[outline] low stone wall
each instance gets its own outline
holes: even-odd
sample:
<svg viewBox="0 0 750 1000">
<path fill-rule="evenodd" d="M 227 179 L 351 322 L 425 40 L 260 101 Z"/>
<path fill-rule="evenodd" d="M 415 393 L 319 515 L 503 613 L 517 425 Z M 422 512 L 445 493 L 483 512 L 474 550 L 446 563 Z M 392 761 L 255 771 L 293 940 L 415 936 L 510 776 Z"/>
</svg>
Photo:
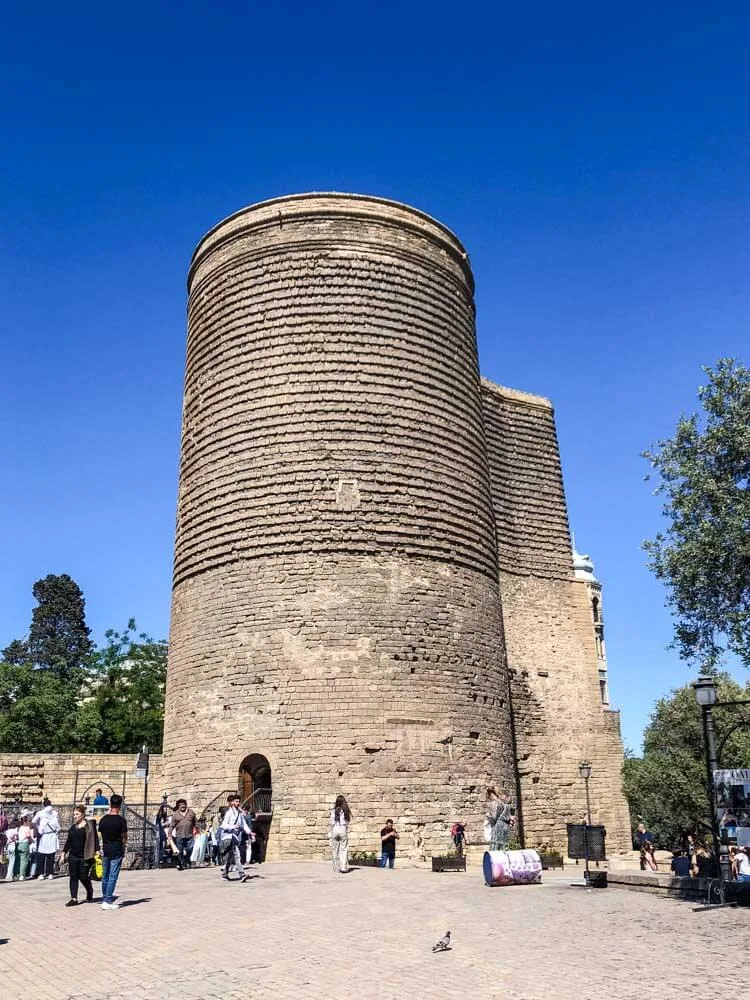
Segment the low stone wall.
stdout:
<svg viewBox="0 0 750 1000">
<path fill-rule="evenodd" d="M 666 895 L 674 898 L 706 902 L 717 901 L 710 896 L 711 885 L 715 880 L 689 877 L 685 878 L 660 873 L 648 872 L 636 872 L 616 870 L 608 872 L 608 884 L 611 886 Z"/>
<path fill-rule="evenodd" d="M 55 805 L 71 805 L 89 795 L 93 799 L 96 787 L 101 787 L 108 797 L 113 793 L 121 794 L 132 808 L 141 811 L 144 797 L 144 781 L 135 775 L 136 754 L 108 755 L 80 754 L 0 754 L 0 803 L 7 806 L 17 802 L 30 804 L 40 802 L 46 795 Z M 152 755 L 150 759 L 149 806 L 155 806 L 162 800 L 162 755 Z"/>
</svg>

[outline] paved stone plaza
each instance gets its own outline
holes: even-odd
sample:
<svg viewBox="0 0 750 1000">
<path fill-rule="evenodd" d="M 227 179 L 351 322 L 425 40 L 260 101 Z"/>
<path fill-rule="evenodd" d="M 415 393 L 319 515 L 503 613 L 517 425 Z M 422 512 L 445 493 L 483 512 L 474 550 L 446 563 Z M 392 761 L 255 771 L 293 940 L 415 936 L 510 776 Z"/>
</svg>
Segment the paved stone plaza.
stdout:
<svg viewBox="0 0 750 1000">
<path fill-rule="evenodd" d="M 748 983 L 741 956 L 750 927 L 747 909 L 692 913 L 692 904 L 620 889 L 589 891 L 569 887 L 573 871 L 547 878 L 542 886 L 487 889 L 478 872 L 435 874 L 421 870 L 360 870 L 338 877 L 323 863 L 268 863 L 246 885 L 222 883 L 215 869 L 186 872 L 124 872 L 120 882 L 122 909 L 108 913 L 95 904 L 65 909 L 67 879 L 0 886 L 0 978 L 5 996 L 52 1000 L 77 997 L 125 1000 L 187 1000 L 192 997 L 243 1000 L 256 996 L 302 1000 L 323 998 L 443 1000 L 485 998 L 525 1000 L 657 997 L 661 999 L 702 997 L 742 991 Z M 456 947 L 443 954 L 432 955 L 430 946 L 450 928 Z"/>
</svg>

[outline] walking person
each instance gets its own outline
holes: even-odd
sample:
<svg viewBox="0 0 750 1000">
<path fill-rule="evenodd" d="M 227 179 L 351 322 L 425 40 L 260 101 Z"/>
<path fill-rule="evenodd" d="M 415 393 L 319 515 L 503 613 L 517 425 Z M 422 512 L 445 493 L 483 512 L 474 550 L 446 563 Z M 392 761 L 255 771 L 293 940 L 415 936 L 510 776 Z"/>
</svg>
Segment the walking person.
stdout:
<svg viewBox="0 0 750 1000">
<path fill-rule="evenodd" d="M 191 867 L 191 856 L 194 838 L 197 827 L 197 818 L 195 812 L 189 808 L 186 800 L 182 798 L 177 800 L 171 819 L 171 828 L 174 841 L 177 847 L 177 867 L 179 871 Z"/>
<path fill-rule="evenodd" d="M 160 805 L 155 818 L 155 822 L 156 838 L 155 842 L 156 860 L 156 868 L 160 867 L 164 861 L 164 856 L 167 840 L 167 829 L 170 824 L 172 811 L 169 807 L 165 796 Z"/>
<path fill-rule="evenodd" d="M 336 798 L 334 807 L 329 818 L 329 836 L 331 847 L 333 868 L 336 873 L 345 873 L 349 872 L 348 861 L 348 834 L 349 826 L 352 816 L 349 806 L 344 796 L 340 794 Z"/>
<path fill-rule="evenodd" d="M 59 837 L 60 825 L 59 818 L 49 799 L 45 798 L 43 807 L 35 816 L 33 821 L 38 834 L 36 873 L 40 879 L 52 879 L 54 875 L 54 867 L 56 854 L 59 849 Z"/>
<path fill-rule="evenodd" d="M 8 827 L 6 831 L 6 850 L 8 861 L 6 876 L 6 881 L 13 881 L 15 876 L 15 872 L 17 865 L 17 856 L 16 852 L 18 840 L 18 833 L 19 821 L 16 816 L 11 816 L 8 823 Z"/>
<path fill-rule="evenodd" d="M 221 835 L 220 826 L 226 811 L 226 807 L 220 807 L 217 816 L 213 818 L 210 827 L 210 860 L 212 865 L 220 866 L 220 837 Z"/>
<path fill-rule="evenodd" d="M 248 815 L 249 820 L 253 834 L 250 862 L 252 864 L 260 864 L 264 862 L 265 858 L 265 845 L 266 839 L 263 824 L 258 821 L 256 813 L 251 810 Z"/>
<path fill-rule="evenodd" d="M 79 881 L 86 893 L 86 902 L 93 902 L 93 887 L 91 879 L 91 872 L 98 849 L 97 823 L 94 819 L 86 820 L 86 807 L 78 804 L 73 811 L 73 823 L 69 829 L 63 851 L 63 859 L 68 861 L 70 898 L 65 905 L 69 907 L 77 905 Z"/>
<path fill-rule="evenodd" d="M 16 847 L 16 851 L 18 858 L 18 881 L 24 881 L 27 877 L 29 869 L 30 858 L 35 835 L 31 820 L 31 815 L 27 812 L 22 812 L 19 819 L 18 836 Z"/>
<path fill-rule="evenodd" d="M 399 834 L 396 830 L 392 819 L 387 819 L 384 828 L 382 828 L 380 833 L 381 839 L 381 867 L 393 869 L 395 865 L 396 842 L 399 838 Z"/>
<path fill-rule="evenodd" d="M 115 900 L 114 894 L 120 870 L 125 853 L 128 832 L 126 820 L 120 815 L 123 802 L 122 796 L 118 794 L 113 794 L 110 799 L 110 808 L 108 813 L 102 817 L 99 823 L 99 831 L 102 842 L 103 868 L 102 877 L 102 909 L 118 909 L 120 904 Z"/>
<path fill-rule="evenodd" d="M 249 875 L 245 875 L 240 853 L 240 843 L 243 832 L 249 835 L 251 832 L 241 807 L 241 797 L 237 794 L 228 796 L 228 804 L 219 828 L 220 860 L 223 865 L 221 877 L 229 882 L 229 871 L 234 866 L 238 879 L 243 882 L 249 880 Z"/>
<path fill-rule="evenodd" d="M 489 842 L 489 851 L 507 851 L 511 830 L 515 823 L 515 819 L 512 813 L 509 798 L 506 794 L 501 792 L 494 786 L 489 786 L 486 791 L 486 813 L 484 825 L 485 840 Z"/>
</svg>

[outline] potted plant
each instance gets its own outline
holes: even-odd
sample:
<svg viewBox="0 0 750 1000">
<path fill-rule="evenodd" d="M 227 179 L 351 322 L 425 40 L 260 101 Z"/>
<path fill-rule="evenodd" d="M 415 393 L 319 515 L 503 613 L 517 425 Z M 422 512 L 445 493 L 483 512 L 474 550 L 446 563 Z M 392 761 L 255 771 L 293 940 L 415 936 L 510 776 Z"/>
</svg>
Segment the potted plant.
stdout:
<svg viewBox="0 0 750 1000">
<path fill-rule="evenodd" d="M 349 853 L 349 863 L 358 867 L 378 867 L 380 864 L 380 860 L 374 852 L 360 851 L 353 851 Z"/>
<path fill-rule="evenodd" d="M 554 869 L 556 868 L 563 869 L 564 865 L 563 856 L 558 847 L 552 843 L 552 845 L 545 843 L 536 848 L 538 854 L 544 870 Z"/>
<path fill-rule="evenodd" d="M 432 856 L 432 872 L 457 871 L 466 871 L 466 857 L 454 850 L 451 850 L 442 855 Z"/>
</svg>

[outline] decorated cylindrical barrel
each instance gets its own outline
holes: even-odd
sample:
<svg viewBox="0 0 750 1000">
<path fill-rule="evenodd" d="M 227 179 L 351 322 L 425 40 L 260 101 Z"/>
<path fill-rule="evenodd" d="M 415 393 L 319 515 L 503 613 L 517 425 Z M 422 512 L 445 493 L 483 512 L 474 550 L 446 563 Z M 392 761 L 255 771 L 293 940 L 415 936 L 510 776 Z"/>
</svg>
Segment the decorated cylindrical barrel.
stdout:
<svg viewBox="0 0 750 1000">
<path fill-rule="evenodd" d="M 483 871 L 485 882 L 488 886 L 495 886 L 541 882 L 542 863 L 536 850 L 529 850 L 499 851 L 488 851 L 484 853 L 483 862 Z"/>
</svg>

